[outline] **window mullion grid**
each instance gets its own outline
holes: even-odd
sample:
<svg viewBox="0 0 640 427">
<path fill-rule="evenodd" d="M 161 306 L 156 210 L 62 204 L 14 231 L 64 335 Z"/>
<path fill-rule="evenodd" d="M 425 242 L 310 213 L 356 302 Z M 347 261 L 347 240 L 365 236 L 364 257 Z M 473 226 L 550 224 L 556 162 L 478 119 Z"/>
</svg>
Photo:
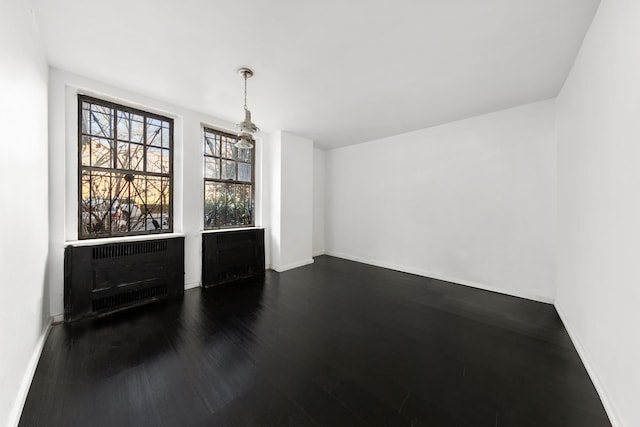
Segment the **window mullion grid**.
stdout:
<svg viewBox="0 0 640 427">
<path fill-rule="evenodd" d="M 137 232 L 131 232 L 131 218 L 127 219 L 127 229 L 123 232 L 114 232 L 110 209 L 115 197 L 114 192 L 117 176 L 131 173 L 138 177 L 142 176 L 144 185 L 144 200 L 145 206 L 148 187 L 147 177 L 157 177 L 160 181 L 160 188 L 161 196 L 166 189 L 163 179 L 168 179 L 170 204 L 167 216 L 172 210 L 173 142 L 173 128 L 171 120 L 160 116 L 152 116 L 169 123 L 170 138 L 169 153 L 169 173 L 147 171 L 147 119 L 151 116 L 140 110 L 130 110 L 136 114 L 143 116 L 143 139 L 142 143 L 144 164 L 143 171 L 130 169 L 118 168 L 118 141 L 117 120 L 119 111 L 129 111 L 126 107 L 122 109 L 112 103 L 88 97 L 80 96 L 79 131 L 80 139 L 79 162 L 79 219 L 80 225 L 79 230 L 82 234 L 78 238 L 111 236 L 113 235 L 142 234 L 149 232 L 145 221 L 144 229 Z M 109 108 L 111 114 L 110 123 L 112 127 L 110 137 L 104 137 L 113 143 L 111 151 L 113 158 L 109 168 L 92 165 L 93 149 L 91 142 L 93 135 L 85 132 L 83 126 L 83 105 L 85 101 L 89 106 L 89 133 L 93 118 L 91 113 L 93 105 Z M 100 176 L 108 179 L 108 201 L 109 211 L 105 213 L 105 223 L 109 225 L 108 232 L 103 228 L 101 236 L 93 234 L 91 225 L 96 207 L 93 203 L 94 199 L 99 196 L 94 193 L 94 181 L 96 177 L 93 172 L 105 174 Z M 88 177 L 89 194 L 87 220 L 82 221 L 83 203 L 83 177 L 86 173 Z M 89 139 L 89 166 L 82 163 L 81 150 L 84 135 Z M 131 190 L 132 183 L 127 183 L 127 197 L 130 204 L 132 195 Z M 89 228 L 85 232 L 82 223 Z M 129 154 L 129 166 L 131 167 L 130 158 Z"/>
<path fill-rule="evenodd" d="M 235 157 L 234 161 L 235 165 L 235 180 L 238 181 L 239 158 L 240 152 L 238 148 L 233 146 L 236 144 L 233 144 L 232 147 L 232 157 L 233 155 L 233 151 L 235 148 Z M 237 189 L 236 188 L 236 193 L 237 193 Z M 237 194 L 236 195 L 236 200 L 237 198 Z"/>
<path fill-rule="evenodd" d="M 118 142 L 117 125 L 117 119 L 118 111 L 116 108 L 112 108 L 113 114 L 113 121 L 112 119 L 113 127 L 112 137 L 113 149 L 113 168 L 117 170 L 117 163 L 118 147 L 117 140 Z"/>
<path fill-rule="evenodd" d="M 218 148 L 216 153 L 218 157 L 217 158 L 219 174 L 219 177 L 221 180 L 222 176 L 222 151 L 223 141 L 222 136 L 216 134 L 216 138 L 218 142 Z"/>
<path fill-rule="evenodd" d="M 148 148 L 147 131 L 147 126 L 148 116 L 144 115 L 143 118 L 143 171 L 147 173 L 147 152 Z"/>
<path fill-rule="evenodd" d="M 238 139 L 236 136 L 223 132 L 214 131 L 209 129 L 209 133 L 213 135 L 218 142 L 218 151 L 215 156 L 210 155 L 205 153 L 205 157 L 214 159 L 218 164 L 218 168 L 220 172 L 218 178 L 205 177 L 203 182 L 222 184 L 223 191 L 221 196 L 213 195 L 214 200 L 220 200 L 225 206 L 234 199 L 239 198 L 239 192 L 245 192 L 248 185 L 250 190 L 248 196 L 251 198 L 247 207 L 250 209 L 251 218 L 249 224 L 235 224 L 238 220 L 238 206 L 235 206 L 234 212 L 230 212 L 226 207 L 222 212 L 223 216 L 217 224 L 205 228 L 223 228 L 234 227 L 240 225 L 255 225 L 255 219 L 254 215 L 255 191 L 255 154 L 252 150 L 249 160 L 251 167 L 251 181 L 239 181 L 239 164 L 243 162 L 239 159 L 239 150 L 236 149 L 236 156 L 226 156 L 223 147 L 227 144 L 231 144 Z M 223 161 L 229 161 L 233 162 L 235 168 L 234 179 L 223 179 Z M 205 127 L 205 139 L 208 131 Z M 228 224 L 231 219 L 234 224 Z M 219 199 L 222 196 L 224 200 Z"/>
</svg>

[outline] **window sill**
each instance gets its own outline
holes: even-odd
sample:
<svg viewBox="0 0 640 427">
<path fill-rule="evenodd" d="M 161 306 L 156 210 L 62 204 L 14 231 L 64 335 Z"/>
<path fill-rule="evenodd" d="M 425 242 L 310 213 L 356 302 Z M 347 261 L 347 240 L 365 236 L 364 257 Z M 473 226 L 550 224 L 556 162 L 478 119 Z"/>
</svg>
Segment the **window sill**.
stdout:
<svg viewBox="0 0 640 427">
<path fill-rule="evenodd" d="M 67 241 L 63 244 L 66 246 L 88 246 L 104 244 L 118 243 L 122 242 L 139 241 L 162 239 L 170 238 L 185 237 L 184 233 L 175 233 L 163 233 L 143 235 L 100 238 L 93 239 L 73 240 Z"/>
<path fill-rule="evenodd" d="M 241 227 L 231 228 L 211 229 L 207 229 L 199 231 L 203 234 L 214 233 L 220 233 L 247 230 L 264 229 L 264 227 L 258 226 L 253 226 L 251 227 Z"/>
</svg>

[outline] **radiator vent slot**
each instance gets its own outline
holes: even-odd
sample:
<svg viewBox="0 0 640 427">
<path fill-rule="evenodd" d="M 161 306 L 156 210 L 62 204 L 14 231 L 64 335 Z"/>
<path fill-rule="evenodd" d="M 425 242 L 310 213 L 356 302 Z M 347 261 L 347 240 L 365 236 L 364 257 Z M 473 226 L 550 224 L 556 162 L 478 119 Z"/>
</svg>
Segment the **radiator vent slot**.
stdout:
<svg viewBox="0 0 640 427">
<path fill-rule="evenodd" d="M 150 240 L 152 241 L 119 243 L 115 244 L 103 245 L 93 247 L 92 256 L 94 260 L 120 257 L 127 256 L 160 252 L 167 252 L 167 240 Z"/>
<path fill-rule="evenodd" d="M 97 298 L 92 301 L 92 312 L 110 311 L 117 310 L 118 308 L 130 306 L 159 297 L 167 296 L 167 284 L 135 290 L 115 295 Z"/>
</svg>

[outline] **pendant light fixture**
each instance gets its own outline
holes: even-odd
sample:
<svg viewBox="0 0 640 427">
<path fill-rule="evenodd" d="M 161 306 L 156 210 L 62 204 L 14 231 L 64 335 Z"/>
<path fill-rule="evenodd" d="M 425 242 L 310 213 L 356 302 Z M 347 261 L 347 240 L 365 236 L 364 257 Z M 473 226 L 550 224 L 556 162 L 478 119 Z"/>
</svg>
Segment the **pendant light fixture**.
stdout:
<svg viewBox="0 0 640 427">
<path fill-rule="evenodd" d="M 244 80 L 244 109 L 245 115 L 244 120 L 236 125 L 236 129 L 238 130 L 238 140 L 235 145 L 238 149 L 249 149 L 253 148 L 252 139 L 253 141 L 253 134 L 259 131 L 259 129 L 251 120 L 251 113 L 247 106 L 247 79 L 253 76 L 253 71 L 247 68 L 239 68 L 238 73 Z"/>
</svg>

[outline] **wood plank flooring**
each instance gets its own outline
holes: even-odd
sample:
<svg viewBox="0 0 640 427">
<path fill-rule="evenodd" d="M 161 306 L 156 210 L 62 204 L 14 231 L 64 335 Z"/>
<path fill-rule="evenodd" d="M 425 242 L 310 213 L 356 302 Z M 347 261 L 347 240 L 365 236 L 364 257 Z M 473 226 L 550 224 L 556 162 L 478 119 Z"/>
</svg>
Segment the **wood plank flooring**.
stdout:
<svg viewBox="0 0 640 427">
<path fill-rule="evenodd" d="M 20 426 L 479 426 L 563 426 L 610 426 L 603 406 L 553 306 L 324 256 L 311 265 L 283 273 L 267 272 L 266 278 L 209 290 L 194 289 L 185 292 L 184 300 L 154 304 L 97 320 L 54 326 L 46 343 L 20 422 Z"/>
</svg>

